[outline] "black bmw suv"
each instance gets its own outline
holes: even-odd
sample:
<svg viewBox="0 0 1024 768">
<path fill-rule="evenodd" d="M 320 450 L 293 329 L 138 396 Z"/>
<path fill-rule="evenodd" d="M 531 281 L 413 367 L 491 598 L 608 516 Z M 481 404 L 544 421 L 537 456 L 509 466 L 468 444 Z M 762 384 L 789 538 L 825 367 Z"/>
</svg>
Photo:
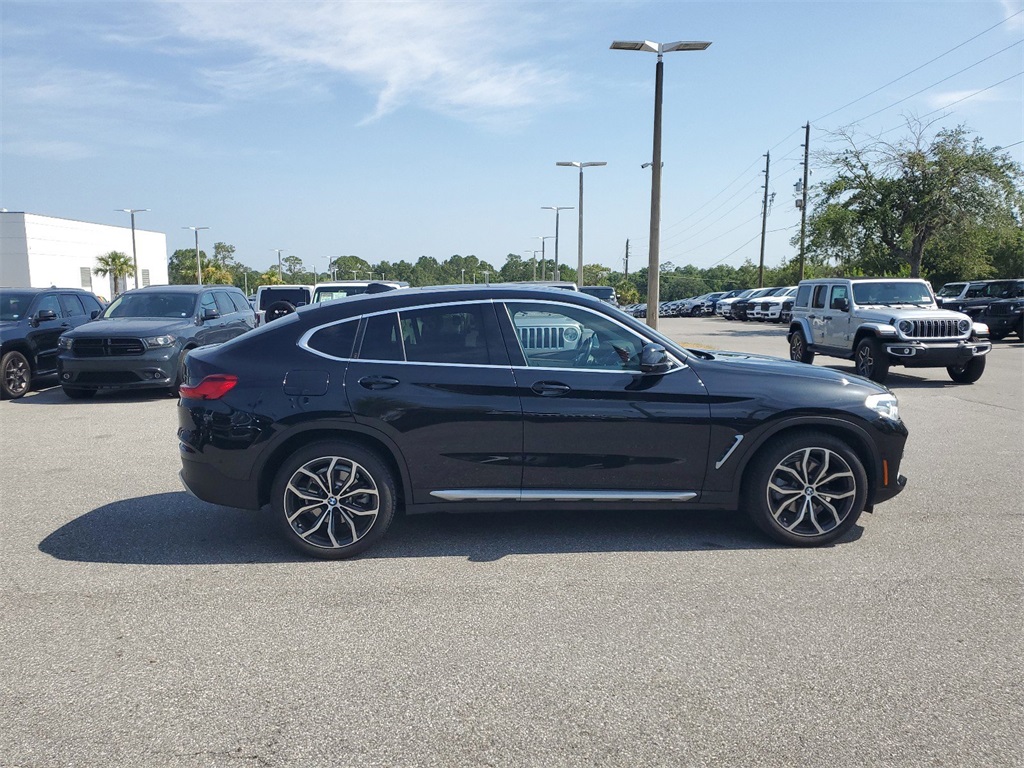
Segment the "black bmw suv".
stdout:
<svg viewBox="0 0 1024 768">
<path fill-rule="evenodd" d="M 193 495 L 210 502 L 255 510 L 269 503 L 280 531 L 297 548 L 313 557 L 342 558 L 361 552 L 383 536 L 399 504 L 408 512 L 509 508 L 540 510 L 591 507 L 743 508 L 769 536 L 792 545 L 823 545 L 852 528 L 863 510 L 898 494 L 906 483 L 898 471 L 907 434 L 892 392 L 864 378 L 768 357 L 685 349 L 596 298 L 555 289 L 458 286 L 396 291 L 308 307 L 215 348 L 194 350 L 188 357 L 178 408 L 182 482 Z"/>
<path fill-rule="evenodd" d="M 169 389 L 175 392 L 181 381 L 183 359 L 189 351 L 203 346 L 227 341 L 255 327 L 255 313 L 240 289 L 225 285 L 177 285 L 173 286 L 150 286 L 125 292 L 113 300 L 100 316 L 87 326 L 67 332 L 59 339 L 58 374 L 63 390 L 71 399 L 91 398 L 100 388 Z"/>
<path fill-rule="evenodd" d="M 95 295 L 85 290 L 72 288 L 6 288 L 0 288 L 0 396 L 6 399 L 22 397 L 31 387 L 35 379 L 55 373 L 58 339 L 64 332 L 80 326 L 100 314 L 103 305 Z"/>
</svg>

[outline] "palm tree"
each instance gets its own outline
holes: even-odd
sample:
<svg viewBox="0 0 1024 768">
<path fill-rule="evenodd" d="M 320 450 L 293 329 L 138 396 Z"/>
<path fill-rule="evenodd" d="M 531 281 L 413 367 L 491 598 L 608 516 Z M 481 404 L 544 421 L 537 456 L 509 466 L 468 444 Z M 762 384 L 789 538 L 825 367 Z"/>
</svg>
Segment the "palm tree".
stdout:
<svg viewBox="0 0 1024 768">
<path fill-rule="evenodd" d="M 123 252 L 111 251 L 105 254 L 96 257 L 97 266 L 93 269 L 93 273 L 102 276 L 112 275 L 114 279 L 114 296 L 118 295 L 121 291 L 120 286 L 121 279 L 126 277 L 134 272 L 134 264 L 133 259 Z"/>
</svg>

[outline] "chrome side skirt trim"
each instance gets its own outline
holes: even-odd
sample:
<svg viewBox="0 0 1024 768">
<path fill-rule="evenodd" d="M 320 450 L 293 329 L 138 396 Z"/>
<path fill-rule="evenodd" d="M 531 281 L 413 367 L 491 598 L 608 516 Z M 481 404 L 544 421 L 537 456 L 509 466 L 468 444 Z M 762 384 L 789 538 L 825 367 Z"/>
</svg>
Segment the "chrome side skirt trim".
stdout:
<svg viewBox="0 0 1024 768">
<path fill-rule="evenodd" d="M 680 490 L 663 492 L 649 491 L 611 490 L 583 490 L 573 491 L 526 489 L 521 491 L 516 489 L 460 489 L 434 491 L 429 495 L 447 501 L 521 501 L 526 502 L 549 501 L 622 502 L 679 502 L 692 500 L 698 496 L 697 492 Z"/>
<path fill-rule="evenodd" d="M 728 460 L 735 450 L 740 444 L 745 436 L 741 434 L 737 434 L 733 443 L 721 458 L 715 465 L 716 470 L 720 469 Z"/>
</svg>

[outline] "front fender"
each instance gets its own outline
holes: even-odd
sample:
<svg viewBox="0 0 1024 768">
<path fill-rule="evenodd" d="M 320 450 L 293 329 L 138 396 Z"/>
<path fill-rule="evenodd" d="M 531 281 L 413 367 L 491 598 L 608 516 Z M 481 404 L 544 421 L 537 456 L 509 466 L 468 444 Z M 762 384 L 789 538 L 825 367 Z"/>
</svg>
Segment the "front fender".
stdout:
<svg viewBox="0 0 1024 768">
<path fill-rule="evenodd" d="M 805 318 L 795 318 L 791 321 L 787 337 L 787 341 L 791 341 L 793 335 L 798 329 L 802 332 L 808 345 L 812 345 L 813 336 L 811 330 L 809 321 Z"/>
</svg>

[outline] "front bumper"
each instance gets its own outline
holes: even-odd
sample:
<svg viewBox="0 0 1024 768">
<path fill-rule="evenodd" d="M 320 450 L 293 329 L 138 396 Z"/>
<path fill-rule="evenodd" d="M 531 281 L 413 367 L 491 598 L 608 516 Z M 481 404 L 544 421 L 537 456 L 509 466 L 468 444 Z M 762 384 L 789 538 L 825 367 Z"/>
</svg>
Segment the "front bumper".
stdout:
<svg viewBox="0 0 1024 768">
<path fill-rule="evenodd" d="M 174 385 L 180 364 L 182 351 L 177 348 L 150 349 L 140 355 L 92 357 L 77 357 L 72 354 L 62 353 L 58 358 L 58 377 L 62 385 L 83 389 L 118 388 L 166 388 Z"/>
<path fill-rule="evenodd" d="M 991 351 L 992 345 L 990 341 L 923 342 L 915 340 L 904 342 L 890 342 L 885 344 L 885 349 L 893 361 L 908 367 L 936 367 L 959 366 L 966 364 L 975 357 L 986 355 Z"/>
<path fill-rule="evenodd" d="M 985 316 L 979 317 L 979 322 L 983 322 L 988 326 L 990 334 L 994 331 L 998 334 L 1006 334 L 1015 331 L 1021 321 L 1021 314 L 1015 315 Z"/>
</svg>

